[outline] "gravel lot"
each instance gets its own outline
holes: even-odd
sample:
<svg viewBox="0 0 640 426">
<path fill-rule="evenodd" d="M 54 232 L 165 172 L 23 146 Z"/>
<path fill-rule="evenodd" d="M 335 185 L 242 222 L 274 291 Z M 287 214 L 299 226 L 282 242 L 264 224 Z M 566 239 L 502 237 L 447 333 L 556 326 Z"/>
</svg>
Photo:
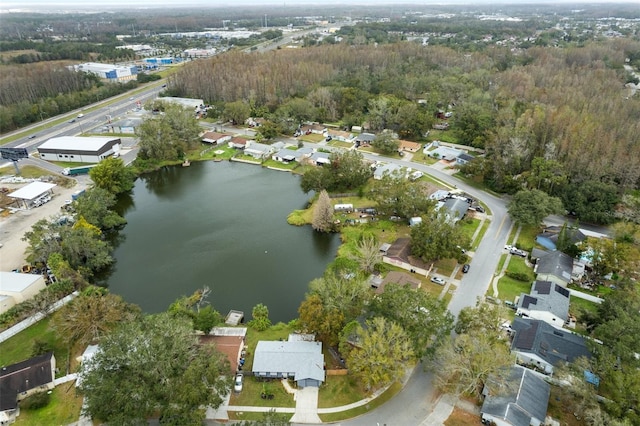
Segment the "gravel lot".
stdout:
<svg viewBox="0 0 640 426">
<path fill-rule="evenodd" d="M 45 218 L 52 218 L 62 213 L 61 208 L 67 200 L 71 199 L 71 195 L 76 191 L 85 187 L 82 183 L 77 183 L 71 188 L 66 188 L 59 186 L 53 187 L 53 193 L 52 200 L 44 205 L 27 210 L 20 210 L 8 215 L 3 211 L 0 217 L 0 243 L 2 246 L 0 249 L 0 270 L 5 271 L 10 271 L 25 264 L 25 251 L 27 247 L 27 243 L 21 240 L 25 233 L 29 231 L 33 225 L 39 220 Z M 3 183 L 2 186 L 12 190 L 21 188 L 27 184 L 7 184 Z"/>
</svg>

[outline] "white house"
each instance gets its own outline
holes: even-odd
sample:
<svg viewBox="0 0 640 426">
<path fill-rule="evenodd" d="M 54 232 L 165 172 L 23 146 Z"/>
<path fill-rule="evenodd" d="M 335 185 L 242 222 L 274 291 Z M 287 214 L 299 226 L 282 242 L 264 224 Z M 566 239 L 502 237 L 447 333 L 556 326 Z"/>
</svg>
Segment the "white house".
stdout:
<svg viewBox="0 0 640 426">
<path fill-rule="evenodd" d="M 256 159 L 264 159 L 270 156 L 274 151 L 272 146 L 252 141 L 249 141 L 246 145 L 244 150 L 244 154 L 251 156 Z"/>
<path fill-rule="evenodd" d="M 97 163 L 115 153 L 120 151 L 121 139 L 117 137 L 82 137 L 64 136 L 49 139 L 37 148 L 41 159 L 48 161 L 79 162 L 82 163 Z"/>
<path fill-rule="evenodd" d="M 562 328 L 565 323 L 568 319 L 569 304 L 570 298 L 569 290 L 555 283 L 548 281 L 534 281 L 530 294 L 521 294 L 518 301 L 516 315 L 541 320 L 557 328 Z"/>
</svg>

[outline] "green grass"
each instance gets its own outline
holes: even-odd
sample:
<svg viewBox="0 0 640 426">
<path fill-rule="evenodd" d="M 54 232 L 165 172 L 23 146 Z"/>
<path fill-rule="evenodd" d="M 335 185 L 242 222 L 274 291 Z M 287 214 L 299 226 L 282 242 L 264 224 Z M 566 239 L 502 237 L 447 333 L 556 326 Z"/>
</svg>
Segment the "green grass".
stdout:
<svg viewBox="0 0 640 426">
<path fill-rule="evenodd" d="M 31 358 L 33 345 L 36 340 L 47 343 L 53 349 L 57 364 L 64 376 L 65 368 L 68 356 L 68 348 L 61 340 L 57 338 L 56 334 L 49 326 L 50 318 L 45 318 L 9 339 L 4 342 L 0 343 L 0 366 L 6 366 Z"/>
<path fill-rule="evenodd" d="M 469 239 L 470 242 L 473 236 L 481 222 L 479 219 L 472 219 L 466 218 L 459 222 L 459 225 L 462 231 Z"/>
<path fill-rule="evenodd" d="M 265 161 L 261 164 L 265 167 L 269 167 L 277 169 L 288 170 L 293 170 L 298 167 L 299 167 L 299 163 L 295 162 L 284 163 L 270 159 Z"/>
<path fill-rule="evenodd" d="M 530 277 L 529 283 L 536 279 L 532 268 L 526 264 L 525 259 L 520 257 L 512 256 L 508 266 L 507 267 L 507 271 L 518 273 L 525 274 Z"/>
<path fill-rule="evenodd" d="M 295 407 L 295 402 L 292 394 L 288 394 L 285 389 L 280 380 L 261 381 L 253 376 L 245 376 L 243 379 L 243 389 L 239 394 L 232 393 L 229 405 L 248 406 L 281 407 Z M 262 399 L 260 395 L 264 392 L 275 395 L 273 399 Z"/>
<path fill-rule="evenodd" d="M 317 143 L 322 141 L 325 139 L 323 135 L 319 134 L 315 134 L 311 133 L 312 134 L 304 135 L 300 136 L 298 139 L 306 142 Z"/>
<path fill-rule="evenodd" d="M 366 397 L 364 389 L 359 381 L 352 376 L 348 375 L 342 376 L 326 376 L 326 381 L 322 385 L 319 390 L 318 407 L 323 408 L 335 407 L 349 404 L 361 400 Z"/>
<path fill-rule="evenodd" d="M 354 145 L 353 143 L 336 140 L 333 140 L 328 143 L 329 147 L 330 146 L 345 148 L 349 149 L 353 147 Z"/>
<path fill-rule="evenodd" d="M 380 406 L 395 396 L 402 388 L 401 383 L 394 383 L 381 395 L 377 398 L 362 406 L 349 410 L 335 413 L 321 414 L 319 416 L 323 422 L 334 422 L 352 418 L 366 413 Z"/>
<path fill-rule="evenodd" d="M 504 301 L 508 300 L 513 302 L 516 296 L 520 296 L 521 293 L 529 294 L 531 287 L 532 282 L 524 282 L 518 281 L 508 277 L 504 276 L 499 280 L 498 285 L 499 298 Z"/>
<path fill-rule="evenodd" d="M 58 386 L 51 392 L 51 399 L 48 405 L 36 410 L 28 410 L 22 409 L 14 424 L 18 426 L 62 425 L 66 425 L 78 421 L 82 405 L 82 397 L 76 393 L 75 384 L 75 380 Z"/>
<path fill-rule="evenodd" d="M 417 152 L 413 154 L 411 161 L 417 163 L 428 165 L 430 165 L 434 164 L 438 162 L 438 160 L 427 156 L 421 152 Z"/>
<path fill-rule="evenodd" d="M 502 254 L 500 258 L 500 260 L 496 269 L 495 273 L 498 274 L 501 272 L 506 260 L 508 255 L 506 254 Z"/>
<path fill-rule="evenodd" d="M 457 263 L 456 259 L 441 259 L 434 263 L 434 272 L 436 272 L 443 275 L 448 276 L 452 273 Z"/>
<path fill-rule="evenodd" d="M 598 304 L 574 296 L 570 298 L 569 314 L 576 316 L 578 322 L 581 322 L 582 312 L 584 311 L 588 313 L 596 313 L 598 308 Z"/>
<path fill-rule="evenodd" d="M 535 226 L 522 226 L 520 231 L 516 245 L 519 248 L 530 252 L 535 245 L 535 238 L 540 232 L 539 227 Z"/>
</svg>

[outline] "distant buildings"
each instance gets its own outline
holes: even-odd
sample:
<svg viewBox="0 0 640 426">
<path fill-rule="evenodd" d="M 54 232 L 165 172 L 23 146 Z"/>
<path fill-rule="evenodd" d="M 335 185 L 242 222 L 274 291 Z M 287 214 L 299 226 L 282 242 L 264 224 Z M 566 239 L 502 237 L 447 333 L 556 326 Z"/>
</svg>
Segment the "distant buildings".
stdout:
<svg viewBox="0 0 640 426">
<path fill-rule="evenodd" d="M 89 62 L 68 67 L 69 69 L 90 73 L 96 75 L 100 78 L 108 81 L 117 82 L 124 82 L 137 79 L 138 70 L 137 66 L 122 66 L 107 64 Z"/>
</svg>

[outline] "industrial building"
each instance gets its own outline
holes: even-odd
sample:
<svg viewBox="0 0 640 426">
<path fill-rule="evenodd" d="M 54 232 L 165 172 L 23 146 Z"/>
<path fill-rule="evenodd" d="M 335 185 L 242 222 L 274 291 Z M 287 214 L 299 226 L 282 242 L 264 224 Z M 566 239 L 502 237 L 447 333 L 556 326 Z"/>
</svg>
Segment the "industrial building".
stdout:
<svg viewBox="0 0 640 426">
<path fill-rule="evenodd" d="M 124 82 L 136 79 L 137 77 L 138 70 L 137 66 L 121 66 L 109 64 L 95 63 L 85 63 L 71 66 L 70 68 L 76 71 L 81 71 L 94 74 L 105 80 L 115 82 Z"/>
<path fill-rule="evenodd" d="M 158 101 L 176 104 L 180 105 L 185 108 L 196 110 L 201 110 L 205 108 L 203 99 L 182 98 L 176 97 L 158 97 L 157 100 Z"/>
<path fill-rule="evenodd" d="M 120 151 L 121 142 L 121 138 L 103 137 L 72 137 L 64 136 L 50 139 L 37 148 L 41 159 L 48 161 L 59 161 L 85 163 L 97 163 L 106 158 Z"/>
</svg>

